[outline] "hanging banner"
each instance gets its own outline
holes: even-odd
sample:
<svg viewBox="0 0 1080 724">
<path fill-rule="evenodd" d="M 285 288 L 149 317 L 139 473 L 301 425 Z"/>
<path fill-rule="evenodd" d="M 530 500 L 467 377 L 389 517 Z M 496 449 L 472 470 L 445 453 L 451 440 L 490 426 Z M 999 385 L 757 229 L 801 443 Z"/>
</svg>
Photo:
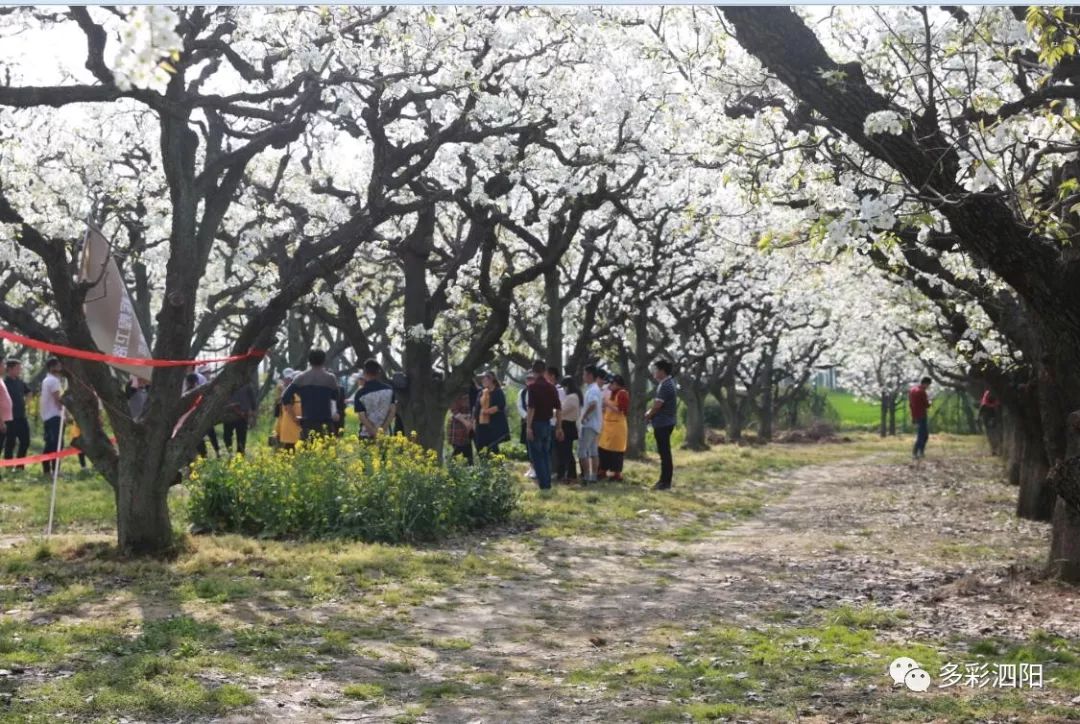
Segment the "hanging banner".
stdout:
<svg viewBox="0 0 1080 724">
<path fill-rule="evenodd" d="M 93 283 L 86 296 L 84 310 L 90 332 L 97 347 L 111 358 L 150 358 L 150 351 L 119 269 L 112 255 L 109 241 L 94 226 L 88 226 L 80 264 L 80 281 Z M 126 363 L 110 362 L 111 366 L 147 381 L 151 379 L 151 367 Z"/>
</svg>

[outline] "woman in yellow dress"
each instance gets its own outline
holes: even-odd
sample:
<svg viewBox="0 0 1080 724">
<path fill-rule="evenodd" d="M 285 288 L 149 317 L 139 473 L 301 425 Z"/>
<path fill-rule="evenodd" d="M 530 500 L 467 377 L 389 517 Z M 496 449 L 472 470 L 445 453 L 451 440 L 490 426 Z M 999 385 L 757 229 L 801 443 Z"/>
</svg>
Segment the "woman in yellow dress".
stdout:
<svg viewBox="0 0 1080 724">
<path fill-rule="evenodd" d="M 628 441 L 628 426 L 627 417 L 630 405 L 630 398 L 625 386 L 625 381 L 621 375 L 613 375 L 603 403 L 603 427 L 598 441 L 599 453 L 599 467 L 597 475 L 598 479 L 608 479 L 608 472 L 612 473 L 611 479 L 621 482 L 625 452 Z"/>
<path fill-rule="evenodd" d="M 301 437 L 301 428 L 297 421 L 302 417 L 302 407 L 298 396 L 294 396 L 294 400 L 291 404 L 292 416 L 280 400 L 281 394 L 295 378 L 295 372 L 291 369 L 287 369 L 283 372 L 278 391 L 279 402 L 274 406 L 277 413 L 274 431 L 278 447 L 287 450 L 294 449 Z"/>
</svg>

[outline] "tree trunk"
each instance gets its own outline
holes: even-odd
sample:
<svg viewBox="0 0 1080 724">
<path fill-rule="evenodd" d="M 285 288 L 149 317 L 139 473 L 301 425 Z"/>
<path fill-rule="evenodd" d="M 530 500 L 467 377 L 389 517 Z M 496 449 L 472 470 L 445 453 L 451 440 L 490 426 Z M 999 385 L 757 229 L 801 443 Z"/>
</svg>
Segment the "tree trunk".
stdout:
<svg viewBox="0 0 1080 724">
<path fill-rule="evenodd" d="M 896 393 L 891 393 L 889 399 L 889 435 L 895 437 L 897 433 L 896 411 L 898 406 L 897 402 L 898 402 Z"/>
<path fill-rule="evenodd" d="M 736 443 L 742 440 L 742 433 L 745 426 L 745 417 L 743 413 L 743 406 L 739 400 L 734 379 L 728 379 L 723 386 L 723 394 L 716 397 L 721 400 L 721 404 L 725 417 L 725 429 L 727 442 Z"/>
<path fill-rule="evenodd" d="M 683 448 L 698 451 L 707 450 L 709 446 L 706 439 L 706 431 L 704 407 L 707 392 L 700 383 L 685 377 L 680 380 L 680 396 L 687 409 L 686 426 L 686 434 Z"/>
<path fill-rule="evenodd" d="M 286 352 L 287 364 L 298 368 L 306 363 L 306 358 L 311 346 L 312 341 L 306 331 L 311 326 L 305 323 L 300 312 L 290 311 L 287 316 L 286 329 Z"/>
<path fill-rule="evenodd" d="M 436 451 L 442 461 L 445 451 L 446 417 L 449 405 L 442 399 L 441 390 L 428 388 L 414 393 L 409 389 L 409 403 L 402 411 L 402 420 L 408 430 L 416 435 L 417 442 L 426 449 Z"/>
<path fill-rule="evenodd" d="M 978 433 L 978 424 L 977 419 L 974 413 L 972 405 L 965 391 L 959 389 L 958 392 L 967 429 L 968 434 L 974 435 Z"/>
<path fill-rule="evenodd" d="M 147 458 L 140 456 L 122 455 L 119 459 L 116 493 L 118 543 L 121 553 L 128 556 L 138 556 L 162 554 L 168 551 L 172 544 L 172 530 L 168 506 L 168 491 L 177 471 L 163 471 L 147 462 Z"/>
<path fill-rule="evenodd" d="M 1046 480 L 1050 465 L 1045 445 L 1039 401 L 1039 396 L 1034 384 L 1025 386 L 1021 393 L 1023 408 L 1023 423 L 1022 427 L 1023 441 L 1020 462 L 1020 489 L 1017 510 L 1018 517 L 1034 520 L 1047 521 L 1052 519 L 1054 504 L 1054 494 Z"/>
<path fill-rule="evenodd" d="M 1049 565 L 1051 575 L 1072 582 L 1080 582 L 1080 513 L 1059 496 L 1053 510 L 1051 546 Z"/>
<path fill-rule="evenodd" d="M 762 365 L 762 400 L 760 410 L 760 417 L 759 438 L 764 442 L 772 441 L 774 424 L 774 392 L 773 385 L 774 363 L 774 351 L 770 348 L 765 354 L 765 358 Z"/>
<path fill-rule="evenodd" d="M 1051 575 L 1070 582 L 1080 582 L 1080 512 L 1058 495 L 1056 499 L 1052 520 L 1051 548 L 1049 558 L 1049 571 Z M 1071 458 L 1080 455 L 1080 431 L 1072 427 L 1068 430 L 1066 442 L 1066 457 Z"/>
<path fill-rule="evenodd" d="M 880 396 L 880 437 L 884 439 L 887 435 L 888 417 L 888 393 L 882 392 Z"/>
<path fill-rule="evenodd" d="M 1013 406 L 1003 405 L 1000 423 L 1002 431 L 1002 453 L 1005 463 L 1005 476 L 1008 483 L 1019 487 L 1021 476 L 1020 472 L 1024 441 L 1021 415 Z"/>
<path fill-rule="evenodd" d="M 624 374 L 629 373 L 630 381 L 630 412 L 628 416 L 628 445 L 626 457 L 633 459 L 641 459 L 645 456 L 646 444 L 646 426 L 643 416 L 650 403 L 648 396 L 648 372 L 649 368 L 648 351 L 648 307 L 643 305 L 634 318 L 634 348 L 633 367 L 628 370 L 624 369 Z"/>
<path fill-rule="evenodd" d="M 557 266 L 545 273 L 544 278 L 546 313 L 546 364 L 557 366 L 562 370 L 563 356 L 563 310 L 560 292 L 560 275 L 559 270 Z"/>
<path fill-rule="evenodd" d="M 1049 521 L 1052 517 L 1054 505 L 1054 493 L 1046 483 L 1049 465 L 1043 448 L 1039 439 L 1028 436 L 1025 440 L 1019 467 L 1020 489 L 1017 510 L 1018 517 L 1040 521 Z"/>
<path fill-rule="evenodd" d="M 419 214 L 416 226 L 407 238 L 399 252 L 402 259 L 405 283 L 403 316 L 405 328 L 413 332 L 406 339 L 403 357 L 403 366 L 408 382 L 407 390 L 400 397 L 402 420 L 408 431 L 417 433 L 417 441 L 424 447 L 435 451 L 442 458 L 445 431 L 443 425 L 449 402 L 445 397 L 445 386 L 442 379 L 435 379 L 433 360 L 434 352 L 431 338 L 418 336 L 419 329 L 429 332 L 432 325 L 429 316 L 430 291 L 427 284 L 427 263 L 433 247 L 434 219 L 434 207 L 429 207 Z"/>
</svg>

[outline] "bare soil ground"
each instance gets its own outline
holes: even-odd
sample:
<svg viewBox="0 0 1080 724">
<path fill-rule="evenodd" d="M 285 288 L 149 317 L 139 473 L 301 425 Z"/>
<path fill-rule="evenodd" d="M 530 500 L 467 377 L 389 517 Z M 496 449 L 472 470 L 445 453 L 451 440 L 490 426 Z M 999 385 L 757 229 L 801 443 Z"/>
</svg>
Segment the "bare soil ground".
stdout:
<svg viewBox="0 0 1080 724">
<path fill-rule="evenodd" d="M 875 633 L 893 642 L 994 639 L 1021 641 L 1048 634 L 1076 642 L 1080 636 L 1077 591 L 1039 576 L 1049 531 L 1045 524 L 1017 520 L 1011 512 L 1016 491 L 999 482 L 994 459 L 970 454 L 951 459 L 932 459 L 915 468 L 888 455 L 798 469 L 755 481 L 774 502 L 751 520 L 720 528 L 691 543 L 649 538 L 633 541 L 595 537 L 535 538 L 525 534 L 490 541 L 491 551 L 515 560 L 526 575 L 469 582 L 446 590 L 398 622 L 405 637 L 398 646 L 372 639 L 380 657 L 299 681 L 268 681 L 255 709 L 226 721 L 347 721 L 548 722 L 664 720 L 663 706 L 674 703 L 649 687 L 612 687 L 573 674 L 653 654 L 679 655 L 685 639 L 718 624 L 752 630 L 802 624 L 816 612 L 871 608 L 897 613 Z M 827 689 L 804 702 L 784 702 L 807 721 L 888 721 L 879 699 L 896 691 L 883 671 L 879 677 Z M 388 694 L 373 701 L 342 702 L 337 696 L 343 680 L 377 681 Z M 1049 686 L 1021 693 L 1039 706 L 1070 706 L 1071 693 Z M 766 704 L 756 713 L 732 716 L 749 722 L 787 718 Z M 386 657 L 396 657 L 399 665 L 387 672 Z M 933 720 L 934 714 L 916 714 L 912 719 Z"/>
</svg>

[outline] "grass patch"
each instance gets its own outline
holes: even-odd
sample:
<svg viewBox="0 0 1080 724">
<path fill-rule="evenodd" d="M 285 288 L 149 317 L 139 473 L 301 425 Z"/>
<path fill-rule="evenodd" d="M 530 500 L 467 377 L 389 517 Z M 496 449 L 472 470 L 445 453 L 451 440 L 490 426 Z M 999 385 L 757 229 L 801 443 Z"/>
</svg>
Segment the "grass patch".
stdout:
<svg viewBox="0 0 1080 724">
<path fill-rule="evenodd" d="M 454 681 L 444 681 L 438 683 L 421 687 L 420 692 L 420 699 L 426 702 L 430 703 L 438 700 L 455 699 L 465 696 L 472 692 L 472 688 L 465 684 Z"/>
<path fill-rule="evenodd" d="M 383 698 L 385 694 L 384 688 L 378 684 L 364 683 L 366 684 L 355 684 L 346 686 L 342 691 L 343 695 L 348 698 L 357 700 L 370 701 L 378 700 Z"/>
<path fill-rule="evenodd" d="M 637 721 L 706 720 L 722 717 L 791 721 L 803 716 L 828 715 L 827 704 L 856 710 L 873 722 L 943 717 L 964 721 L 1009 716 L 1023 721 L 1045 710 L 1027 692 L 989 689 L 936 689 L 919 695 L 893 685 L 887 673 L 889 663 L 899 655 L 913 658 L 936 679 L 943 664 L 977 661 L 1042 663 L 1057 698 L 1069 699 L 1080 691 L 1080 643 L 1047 634 L 1036 634 L 1028 641 L 896 641 L 888 632 L 906 619 L 908 614 L 880 607 L 842 607 L 819 611 L 802 619 L 758 627 L 716 626 L 689 634 L 672 625 L 656 628 L 648 642 L 654 649 L 671 643 L 668 654 L 644 653 L 571 673 L 570 683 L 615 693 L 627 690 L 672 702 L 634 713 Z M 789 619 L 774 612 L 773 620 Z"/>
<path fill-rule="evenodd" d="M 941 543 L 936 548 L 941 557 L 954 560 L 973 561 L 997 559 L 1001 556 L 1002 551 L 990 545 L 975 543 Z"/>
<path fill-rule="evenodd" d="M 841 429 L 872 429 L 880 424 L 880 408 L 877 403 L 857 398 L 851 393 L 829 390 L 825 398 L 837 415 Z"/>
<path fill-rule="evenodd" d="M 173 560 L 122 560 L 109 545 L 69 536 L 42 546 L 32 541 L 0 552 L 0 594 L 7 615 L 0 622 L 0 668 L 40 672 L 15 682 L 10 713 L 14 721 L 56 719 L 97 720 L 123 715 L 144 719 L 196 719 L 218 716 L 252 704 L 249 677 L 299 678 L 313 671 L 340 672 L 343 663 L 365 657 L 388 673 L 412 673 L 417 665 L 410 661 L 386 662 L 371 648 L 417 643 L 394 615 L 453 585 L 470 580 L 521 575 L 516 563 L 495 553 L 435 550 L 346 542 L 300 543 L 245 539 L 236 535 L 191 538 Z M 465 640 L 447 638 L 431 642 L 439 651 L 461 651 L 469 646 Z M 334 614 L 311 619 L 310 609 L 326 605 Z"/>
</svg>

